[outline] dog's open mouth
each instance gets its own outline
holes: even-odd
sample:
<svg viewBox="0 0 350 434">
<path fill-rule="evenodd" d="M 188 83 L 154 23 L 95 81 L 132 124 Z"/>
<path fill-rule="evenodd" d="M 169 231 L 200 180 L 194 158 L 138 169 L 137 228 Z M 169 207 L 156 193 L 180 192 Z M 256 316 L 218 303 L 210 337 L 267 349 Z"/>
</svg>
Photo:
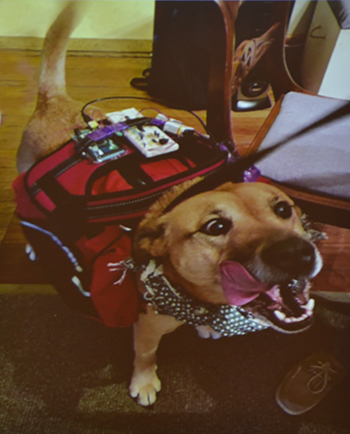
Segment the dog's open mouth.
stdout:
<svg viewBox="0 0 350 434">
<path fill-rule="evenodd" d="M 255 318 L 276 329 L 288 333 L 296 333 L 304 330 L 311 325 L 314 304 L 314 300 L 309 298 L 309 281 L 305 278 L 295 279 L 287 281 L 271 286 L 257 280 L 239 263 L 232 261 L 225 261 L 221 265 L 222 286 L 226 297 L 230 305 L 237 306 L 242 306 L 243 310 L 252 314 Z"/>
</svg>

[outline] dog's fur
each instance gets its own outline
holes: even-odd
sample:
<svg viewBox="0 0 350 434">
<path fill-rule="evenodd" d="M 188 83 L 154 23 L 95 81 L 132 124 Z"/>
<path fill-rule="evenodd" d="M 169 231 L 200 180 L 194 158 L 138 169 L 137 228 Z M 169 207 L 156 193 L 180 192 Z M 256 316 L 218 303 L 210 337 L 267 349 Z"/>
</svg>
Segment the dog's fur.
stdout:
<svg viewBox="0 0 350 434">
<path fill-rule="evenodd" d="M 84 104 L 71 98 L 67 95 L 65 74 L 66 62 L 66 51 L 70 36 L 79 22 L 82 15 L 83 2 L 71 2 L 63 10 L 48 31 L 44 43 L 41 59 L 37 104 L 35 109 L 23 133 L 22 138 L 17 154 L 17 169 L 19 173 L 26 171 L 35 161 L 54 150 L 70 138 L 72 129 L 87 126 L 83 120 L 80 112 Z"/>
<path fill-rule="evenodd" d="M 168 212 L 163 212 L 170 202 L 195 181 L 190 181 L 174 188 L 153 205 L 141 223 L 135 235 L 134 256 L 143 264 L 153 257 L 163 264 L 164 274 L 168 280 L 202 301 L 216 305 L 228 304 L 221 282 L 220 265 L 225 261 L 234 261 L 243 265 L 252 276 L 269 287 L 301 277 L 306 279 L 318 274 L 322 262 L 316 248 L 311 242 L 301 223 L 299 210 L 283 192 L 271 186 L 259 183 L 241 184 L 227 183 L 213 190 L 199 194 L 182 202 Z M 48 32 L 43 49 L 37 106 L 24 132 L 17 156 L 17 165 L 19 173 L 25 171 L 39 158 L 55 149 L 70 137 L 63 137 L 71 128 L 85 125 L 79 113 L 83 104 L 71 99 L 66 93 L 65 80 L 65 56 L 68 39 L 77 21 L 77 2 L 72 2 L 60 15 Z M 172 316 L 157 314 L 152 306 L 147 306 L 146 312 L 140 314 L 134 327 L 135 357 L 134 370 L 129 393 L 143 405 L 152 405 L 161 386 L 156 373 L 156 352 L 161 337 L 183 324 Z M 270 315 L 274 308 L 294 317 L 278 293 L 271 305 L 264 309 L 259 298 L 247 304 L 247 309 L 264 323 L 281 331 L 289 331 L 277 325 L 283 321 L 275 321 L 266 315 L 266 309 Z M 209 227 L 219 221 L 226 222 L 227 231 L 211 233 Z M 207 327 L 199 327 L 201 337 L 217 337 L 216 333 Z M 298 295 L 301 306 L 306 306 L 308 298 L 307 285 Z M 285 216 L 278 211 L 278 203 L 289 210 Z M 144 292 L 141 281 L 139 291 Z"/>
</svg>

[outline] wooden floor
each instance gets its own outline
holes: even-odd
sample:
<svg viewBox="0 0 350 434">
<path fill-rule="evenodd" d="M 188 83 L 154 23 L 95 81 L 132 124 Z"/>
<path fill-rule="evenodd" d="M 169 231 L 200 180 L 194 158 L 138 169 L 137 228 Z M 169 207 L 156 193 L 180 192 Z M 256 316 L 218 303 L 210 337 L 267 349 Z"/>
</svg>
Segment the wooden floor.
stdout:
<svg viewBox="0 0 350 434">
<path fill-rule="evenodd" d="M 36 50 L 4 50 L 0 51 L 0 110 L 2 114 L 2 123 L 0 131 L 0 264 L 0 283 L 3 291 L 18 289 L 20 284 L 33 284 L 38 292 L 41 284 L 47 283 L 37 264 L 30 263 L 24 252 L 25 242 L 15 215 L 15 205 L 11 185 L 16 176 L 15 159 L 16 150 L 20 141 L 22 131 L 35 105 L 40 52 Z M 147 96 L 143 92 L 133 89 L 129 84 L 130 80 L 141 75 L 143 70 L 151 65 L 149 53 L 137 49 L 132 52 L 112 52 L 108 53 L 92 52 L 70 52 L 67 59 L 67 80 L 69 92 L 73 98 L 86 102 L 93 99 L 108 96 Z M 339 235 L 335 229 L 336 235 L 324 243 L 324 248 L 329 258 L 328 265 L 328 275 L 322 280 L 324 288 L 331 283 L 330 278 L 334 278 L 334 266 L 337 276 L 341 275 L 341 286 L 350 290 L 349 263 L 350 239 L 348 231 Z M 245 113 L 233 113 L 236 144 L 242 152 L 251 141 L 259 129 L 269 112 L 269 109 Z M 165 112 L 179 118 L 188 124 L 199 126 L 189 114 L 171 112 L 165 107 Z M 134 101 L 127 102 L 115 101 L 113 110 L 135 106 Z M 138 108 L 153 105 L 148 102 L 137 103 Z M 205 117 L 205 112 L 198 112 L 201 116 Z M 336 282 L 336 289 L 339 284 L 339 278 Z"/>
</svg>

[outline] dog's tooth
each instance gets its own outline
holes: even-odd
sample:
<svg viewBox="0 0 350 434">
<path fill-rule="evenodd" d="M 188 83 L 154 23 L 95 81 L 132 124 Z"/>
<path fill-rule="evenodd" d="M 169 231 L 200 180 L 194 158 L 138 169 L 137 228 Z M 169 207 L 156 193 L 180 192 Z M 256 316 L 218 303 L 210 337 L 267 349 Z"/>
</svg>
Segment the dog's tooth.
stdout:
<svg viewBox="0 0 350 434">
<path fill-rule="evenodd" d="M 286 318 L 285 322 L 289 323 L 293 323 L 300 322 L 308 318 L 310 316 L 306 313 L 304 313 L 304 314 L 298 317 L 290 317 Z"/>
<path fill-rule="evenodd" d="M 313 310 L 315 305 L 315 300 L 311 298 L 310 299 L 306 305 L 304 306 L 305 310 L 309 313 L 312 313 Z"/>
<path fill-rule="evenodd" d="M 282 321 L 289 324 L 303 321 L 309 317 L 311 312 L 311 311 L 306 310 L 305 313 L 298 317 L 288 317 L 282 312 L 278 310 L 276 310 L 275 309 L 274 314 L 278 320 Z"/>
<path fill-rule="evenodd" d="M 276 310 L 275 309 L 274 314 L 278 320 L 283 321 L 286 319 L 286 315 L 282 312 L 278 310 Z"/>
</svg>

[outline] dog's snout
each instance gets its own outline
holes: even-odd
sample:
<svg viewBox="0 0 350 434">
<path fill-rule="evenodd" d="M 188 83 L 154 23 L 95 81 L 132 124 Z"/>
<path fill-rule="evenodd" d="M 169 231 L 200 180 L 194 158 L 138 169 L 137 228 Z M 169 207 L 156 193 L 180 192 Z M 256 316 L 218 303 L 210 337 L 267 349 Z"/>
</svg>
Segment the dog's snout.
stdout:
<svg viewBox="0 0 350 434">
<path fill-rule="evenodd" d="M 281 270 L 295 276 L 307 276 L 312 273 L 314 268 L 316 259 L 315 250 L 312 244 L 305 240 L 297 237 L 289 237 L 291 238 L 273 243 L 262 252 L 262 260 L 266 263 L 277 267 Z"/>
</svg>

